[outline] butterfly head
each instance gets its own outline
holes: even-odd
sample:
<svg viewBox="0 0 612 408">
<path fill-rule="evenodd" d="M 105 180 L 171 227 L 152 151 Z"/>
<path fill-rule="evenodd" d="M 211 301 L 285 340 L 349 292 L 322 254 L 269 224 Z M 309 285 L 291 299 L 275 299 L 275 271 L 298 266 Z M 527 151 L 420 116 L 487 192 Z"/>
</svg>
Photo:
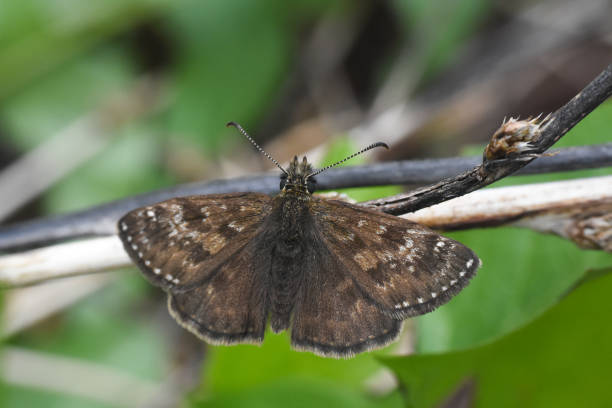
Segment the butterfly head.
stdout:
<svg viewBox="0 0 612 408">
<path fill-rule="evenodd" d="M 301 162 L 296 155 L 290 163 L 288 170 L 281 175 L 280 187 L 281 191 L 287 192 L 290 191 L 307 194 L 312 194 L 316 188 L 316 179 L 311 175 L 315 172 L 304 156 Z"/>
</svg>

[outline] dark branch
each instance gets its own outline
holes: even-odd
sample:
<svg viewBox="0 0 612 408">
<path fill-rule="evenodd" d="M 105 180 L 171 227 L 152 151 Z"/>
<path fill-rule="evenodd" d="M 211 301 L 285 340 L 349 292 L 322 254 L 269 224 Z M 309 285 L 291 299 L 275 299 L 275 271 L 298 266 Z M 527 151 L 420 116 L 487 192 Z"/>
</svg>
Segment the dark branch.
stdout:
<svg viewBox="0 0 612 408">
<path fill-rule="evenodd" d="M 390 214 L 399 215 L 415 211 L 475 191 L 515 172 L 528 164 L 548 149 L 582 119 L 612 94 L 612 63 L 568 103 L 549 116 L 539 125 L 534 121 L 509 122 L 505 124 L 494 134 L 485 154 L 482 164 L 457 176 L 443 180 L 433 185 L 407 193 L 366 202 L 362 204 Z M 501 153 L 505 153 L 504 157 L 500 159 Z"/>
<path fill-rule="evenodd" d="M 261 192 L 271 194 L 278 192 L 279 180 L 278 175 L 267 174 L 250 177 L 187 184 L 127 198 L 69 214 L 35 220 L 0 228 L 0 251 L 14 248 L 38 246 L 46 243 L 86 236 L 114 234 L 116 221 L 124 214 L 130 210 L 178 196 L 246 191 Z M 332 169 L 318 176 L 318 184 L 321 189 L 336 189 L 350 187 L 399 184 L 420 185 L 437 182 L 446 177 L 450 177 L 478 165 L 482 160 L 478 157 L 390 162 Z M 535 174 L 612 166 L 612 144 L 561 149 L 553 157 L 543 157 L 520 170 L 517 174 Z"/>
</svg>

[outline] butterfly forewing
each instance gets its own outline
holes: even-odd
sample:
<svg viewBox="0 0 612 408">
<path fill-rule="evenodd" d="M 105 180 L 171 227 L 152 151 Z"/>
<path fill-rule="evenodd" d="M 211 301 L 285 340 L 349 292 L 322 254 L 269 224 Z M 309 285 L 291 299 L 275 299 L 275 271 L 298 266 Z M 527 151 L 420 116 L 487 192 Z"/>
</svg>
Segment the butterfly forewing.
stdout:
<svg viewBox="0 0 612 408">
<path fill-rule="evenodd" d="M 119 233 L 127 252 L 151 282 L 171 292 L 189 290 L 212 278 L 213 273 L 231 257 L 237 253 L 253 239 L 270 210 L 270 197 L 264 194 L 250 193 L 197 196 L 176 198 L 132 211 L 119 220 Z"/>
<path fill-rule="evenodd" d="M 347 275 L 351 276 L 367 297 L 371 299 L 390 316 L 400 319 L 429 312 L 447 301 L 468 284 L 481 262 L 471 250 L 458 242 L 440 235 L 418 224 L 396 217 L 365 209 L 345 202 L 315 198 L 312 207 L 322 239 L 332 252 L 338 254 Z"/>
</svg>

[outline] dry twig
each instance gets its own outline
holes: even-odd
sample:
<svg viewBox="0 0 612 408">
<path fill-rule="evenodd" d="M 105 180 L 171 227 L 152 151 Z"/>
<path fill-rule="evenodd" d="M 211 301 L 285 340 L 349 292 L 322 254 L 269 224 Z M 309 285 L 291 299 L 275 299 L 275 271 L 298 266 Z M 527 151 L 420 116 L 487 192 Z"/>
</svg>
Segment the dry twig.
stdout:
<svg viewBox="0 0 612 408">
<path fill-rule="evenodd" d="M 469 171 L 427 187 L 410 192 L 363 203 L 364 205 L 395 215 L 404 214 L 461 196 L 484 187 L 515 172 L 540 156 L 590 112 L 612 95 L 612 63 L 570 101 L 540 122 L 536 120 L 514 121 L 505 122 L 493 137 L 485 153 L 482 164 Z"/>
<path fill-rule="evenodd" d="M 56 241 L 72 239 L 88 236 L 110 235 L 115 233 L 116 221 L 128 211 L 174 197 L 198 194 L 212 194 L 243 191 L 249 191 L 273 194 L 278 191 L 278 175 L 267 174 L 249 177 L 210 181 L 181 185 L 119 200 L 70 214 L 40 219 L 0 228 L 0 250 L 6 250 L 44 245 Z M 419 185 L 437 182 L 446 177 L 451 177 L 478 165 L 481 159 L 477 157 L 417 160 L 378 163 L 360 166 L 352 166 L 333 169 L 321 174 L 318 179 L 318 184 L 321 189 L 334 189 L 352 187 L 397 184 Z M 516 174 L 535 174 L 612 166 L 612 144 L 559 149 L 554 156 L 542 158 L 519 170 Z"/>
</svg>

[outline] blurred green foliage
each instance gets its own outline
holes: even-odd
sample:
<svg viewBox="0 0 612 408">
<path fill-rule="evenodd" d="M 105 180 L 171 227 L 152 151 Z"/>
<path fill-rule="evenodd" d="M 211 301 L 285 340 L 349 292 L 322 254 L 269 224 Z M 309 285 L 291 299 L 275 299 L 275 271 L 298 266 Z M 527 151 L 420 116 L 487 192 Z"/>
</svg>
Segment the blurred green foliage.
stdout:
<svg viewBox="0 0 612 408">
<path fill-rule="evenodd" d="M 489 0 L 472 0 L 457 2 L 450 0 L 440 0 L 436 1 L 420 0 L 408 1 L 394 0 L 398 12 L 403 18 L 407 32 L 411 35 L 415 45 L 414 56 L 410 56 L 420 62 L 423 70 L 423 82 L 435 79 L 435 75 L 449 65 L 465 40 L 470 36 L 488 14 L 492 5 Z"/>
<path fill-rule="evenodd" d="M 111 0 L 100 3 L 86 3 L 75 0 L 58 0 L 43 2 L 35 0 L 4 0 L 0 6 L 0 98 L 19 92 L 22 88 L 34 85 L 39 77 L 48 73 L 54 75 L 62 65 L 71 59 L 79 57 L 93 48 L 155 13 L 160 12 L 167 0 Z"/>
<path fill-rule="evenodd" d="M 295 63 L 294 47 L 304 27 L 328 14 L 340 19 L 353 11 L 351 3 L 315 1 L 254 1 L 138 0 L 86 3 L 75 0 L 3 0 L 0 5 L 0 123 L 9 144 L 24 153 L 97 106 L 114 92 L 130 86 L 142 73 L 127 33 L 148 21 L 155 21 L 173 42 L 173 62 L 167 75 L 172 100 L 168 108 L 123 127 L 110 136 L 110 146 L 49 190 L 43 201 L 45 214 L 64 212 L 180 182 L 163 164 L 169 145 L 186 146 L 211 157 L 225 153 L 242 140 L 227 137 L 225 122 L 238 119 L 246 126 L 260 120 Z M 580 382 L 573 391 L 558 373 L 565 369 L 588 370 L 597 382 L 608 375 L 596 366 L 600 343 L 590 343 L 578 336 L 580 331 L 609 340 L 612 336 L 601 317 L 610 283 L 608 276 L 584 285 L 557 306 L 558 299 L 589 269 L 611 265 L 610 255 L 582 250 L 560 239 L 523 230 L 501 228 L 448 234 L 474 249 L 485 262 L 472 284 L 450 303 L 431 314 L 417 318 L 417 351 L 445 353 L 389 359 L 387 350 L 338 361 L 290 351 L 287 336 L 268 333 L 263 346 L 208 347 L 200 386 L 185 397 L 185 406 L 257 407 L 296 406 L 396 407 L 411 401 L 417 406 L 429 406 L 444 399 L 467 373 L 489 390 L 478 395 L 484 406 L 497 406 L 495 395 L 504 396 L 504 386 L 526 387 L 526 380 L 542 380 L 542 397 L 556 397 L 547 390 L 557 390 L 571 403 L 577 391 L 597 402 L 597 390 L 606 391 L 605 384 Z M 62 313 L 53 324 L 31 329 L 9 340 L 8 344 L 104 364 L 145 379 L 162 381 L 168 374 L 172 351 L 159 330 L 136 311 L 155 291 L 132 269 L 114 283 Z M 392 1 L 407 36 L 418 45 L 414 57 L 423 69 L 424 80 L 433 80 L 487 14 L 491 2 L 476 0 L 465 2 Z M 78 397 L 0 384 L 0 406 L 100 407 L 105 405 Z M 612 119 L 612 103 L 601 106 L 560 141 L 561 146 L 608 142 Z M 396 372 L 411 394 L 406 401 L 397 391 L 385 397 L 375 397 L 364 392 L 364 382 L 384 369 L 379 358 Z M 496 185 L 552 180 L 587 175 L 610 174 L 606 169 L 586 172 L 512 178 Z M 327 154 L 325 164 L 342 158 L 361 148 L 340 137 Z M 396 186 L 346 190 L 355 199 L 362 200 L 398 192 Z M 566 353 L 572 340 L 583 346 L 570 365 Z"/>
<path fill-rule="evenodd" d="M 217 149 L 225 134 L 221 125 L 237 118 L 246 126 L 267 109 L 274 91 L 281 85 L 291 61 L 291 51 L 300 27 L 300 19 L 305 19 L 313 13 L 321 13 L 327 7 L 325 2 L 304 0 L 288 3 L 281 0 L 260 2 L 242 1 L 238 4 L 221 0 L 207 1 L 205 8 L 197 1 L 191 0 L 176 8 L 169 21 L 177 40 L 181 45 L 176 75 L 177 89 L 181 96 L 171 110 L 169 124 L 172 130 L 207 149 Z"/>
</svg>

